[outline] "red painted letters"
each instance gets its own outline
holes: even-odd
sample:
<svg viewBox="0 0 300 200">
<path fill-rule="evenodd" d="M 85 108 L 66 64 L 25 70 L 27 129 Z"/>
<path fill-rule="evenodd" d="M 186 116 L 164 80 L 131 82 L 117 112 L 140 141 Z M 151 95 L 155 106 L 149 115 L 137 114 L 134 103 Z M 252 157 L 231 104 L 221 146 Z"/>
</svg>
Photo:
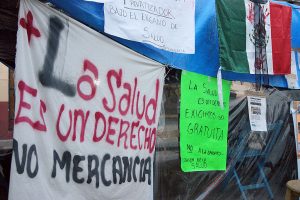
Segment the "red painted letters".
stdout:
<svg viewBox="0 0 300 200">
<path fill-rule="evenodd" d="M 24 99 L 25 92 L 29 94 L 33 97 L 36 97 L 37 95 L 37 90 L 29 86 L 23 81 L 22 80 L 18 82 L 18 87 L 20 94 L 20 101 L 17 113 L 15 120 L 15 124 L 18 124 L 23 122 L 27 123 L 34 129 L 45 132 L 47 130 L 44 118 L 44 114 L 46 111 L 46 107 L 45 103 L 41 100 L 40 101 L 40 115 L 42 122 L 42 123 L 39 121 L 34 121 L 27 116 L 23 115 L 21 115 L 22 110 L 31 110 L 31 105 L 27 102 Z"/>
</svg>

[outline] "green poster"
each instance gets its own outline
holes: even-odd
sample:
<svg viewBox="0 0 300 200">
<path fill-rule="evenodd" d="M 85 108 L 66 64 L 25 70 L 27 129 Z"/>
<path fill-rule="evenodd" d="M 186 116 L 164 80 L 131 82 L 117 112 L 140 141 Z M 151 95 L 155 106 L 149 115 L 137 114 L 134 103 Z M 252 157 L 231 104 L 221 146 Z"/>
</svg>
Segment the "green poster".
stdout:
<svg viewBox="0 0 300 200">
<path fill-rule="evenodd" d="M 184 172 L 197 171 L 222 170 L 226 170 L 227 148 L 228 117 L 229 111 L 230 82 L 223 80 L 222 83 L 224 108 L 222 109 L 219 102 L 217 79 L 194 73 L 183 71 L 181 78 L 181 90 L 180 113 L 180 145 L 181 167 Z"/>
</svg>

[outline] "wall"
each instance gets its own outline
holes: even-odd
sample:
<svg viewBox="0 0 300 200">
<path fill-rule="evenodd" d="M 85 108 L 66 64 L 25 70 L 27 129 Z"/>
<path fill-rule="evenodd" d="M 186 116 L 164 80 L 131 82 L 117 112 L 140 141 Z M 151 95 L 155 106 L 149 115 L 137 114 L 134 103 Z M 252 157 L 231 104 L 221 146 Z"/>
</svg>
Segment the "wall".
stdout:
<svg viewBox="0 0 300 200">
<path fill-rule="evenodd" d="M 7 102 L 8 100 L 8 68 L 2 64 L 0 62 L 0 102 Z"/>
<path fill-rule="evenodd" d="M 9 138 L 8 127 L 8 68 L 2 64 L 0 62 L 0 140 Z"/>
</svg>

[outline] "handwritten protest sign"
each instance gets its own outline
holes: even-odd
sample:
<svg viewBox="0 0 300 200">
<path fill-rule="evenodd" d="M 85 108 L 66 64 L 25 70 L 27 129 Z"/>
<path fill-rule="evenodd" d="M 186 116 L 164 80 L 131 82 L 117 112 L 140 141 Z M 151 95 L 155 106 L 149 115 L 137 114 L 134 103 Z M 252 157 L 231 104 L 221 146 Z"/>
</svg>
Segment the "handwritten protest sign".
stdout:
<svg viewBox="0 0 300 200">
<path fill-rule="evenodd" d="M 67 200 L 98 199 L 153 199 L 153 156 L 155 148 L 157 123 L 160 111 L 164 73 L 164 66 L 130 50 L 36 0 L 22 0 L 20 4 L 17 39 L 17 47 L 15 81 L 16 85 L 16 110 L 13 147 L 13 152 L 9 198 L 13 200 L 24 199 L 63 199 Z"/>
<path fill-rule="evenodd" d="M 217 79 L 198 74 L 183 71 L 181 79 L 181 91 L 180 114 L 180 145 L 181 167 L 184 172 L 195 171 L 222 170 L 226 170 L 227 144 L 228 119 L 229 107 L 230 85 L 229 81 L 222 80 L 223 88 L 223 93 L 224 109 L 221 109 L 218 96 Z"/>
<path fill-rule="evenodd" d="M 195 0 L 127 0 L 121 1 L 117 0 L 104 5 L 104 10 L 105 22 L 104 31 L 109 34 L 117 36 L 126 39 L 146 43 L 165 50 L 178 53 L 193 54 L 195 51 Z"/>
</svg>

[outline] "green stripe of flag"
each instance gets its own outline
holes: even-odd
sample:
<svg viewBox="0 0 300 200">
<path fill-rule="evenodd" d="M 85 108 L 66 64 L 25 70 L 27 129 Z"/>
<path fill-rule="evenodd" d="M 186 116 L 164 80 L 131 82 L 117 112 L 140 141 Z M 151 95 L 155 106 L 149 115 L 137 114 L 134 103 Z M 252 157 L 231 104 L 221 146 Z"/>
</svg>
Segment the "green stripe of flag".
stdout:
<svg viewBox="0 0 300 200">
<path fill-rule="evenodd" d="M 245 24 L 246 16 L 246 12 L 244 0 L 216 0 L 216 4 L 218 25 L 219 40 L 220 50 L 220 64 L 224 70 L 233 71 L 243 73 L 249 73 L 249 66 L 247 57 L 246 46 L 246 22 Z"/>
</svg>

